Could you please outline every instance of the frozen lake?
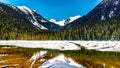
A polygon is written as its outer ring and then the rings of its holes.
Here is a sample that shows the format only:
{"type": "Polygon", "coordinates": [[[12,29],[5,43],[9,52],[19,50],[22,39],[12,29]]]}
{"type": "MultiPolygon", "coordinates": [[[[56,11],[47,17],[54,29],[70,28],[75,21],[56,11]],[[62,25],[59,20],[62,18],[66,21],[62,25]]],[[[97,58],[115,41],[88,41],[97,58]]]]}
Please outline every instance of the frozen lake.
{"type": "Polygon", "coordinates": [[[87,49],[94,49],[100,51],[120,51],[120,41],[34,41],[20,40],[11,40],[5,41],[7,40],[2,40],[1,42],[0,40],[0,45],[9,45],[22,47],[31,48],[40,48],[51,49],[66,50],[80,50],[80,48],[81,46],[86,48],[87,49]]]}

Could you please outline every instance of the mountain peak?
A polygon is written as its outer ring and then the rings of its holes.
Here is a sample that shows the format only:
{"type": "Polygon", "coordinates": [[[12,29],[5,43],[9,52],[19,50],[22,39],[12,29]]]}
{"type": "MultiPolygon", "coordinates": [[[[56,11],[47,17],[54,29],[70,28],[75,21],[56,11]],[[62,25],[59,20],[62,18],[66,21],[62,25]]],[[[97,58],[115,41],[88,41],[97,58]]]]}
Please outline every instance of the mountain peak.
{"type": "Polygon", "coordinates": [[[34,12],[33,11],[27,7],[25,6],[17,6],[20,10],[27,14],[34,12]]]}
{"type": "Polygon", "coordinates": [[[81,17],[82,16],[78,15],[76,16],[70,17],[67,19],[66,20],[64,19],[60,21],[58,21],[55,19],[50,19],[49,21],[59,25],[62,26],[64,26],[68,24],[81,17]]]}

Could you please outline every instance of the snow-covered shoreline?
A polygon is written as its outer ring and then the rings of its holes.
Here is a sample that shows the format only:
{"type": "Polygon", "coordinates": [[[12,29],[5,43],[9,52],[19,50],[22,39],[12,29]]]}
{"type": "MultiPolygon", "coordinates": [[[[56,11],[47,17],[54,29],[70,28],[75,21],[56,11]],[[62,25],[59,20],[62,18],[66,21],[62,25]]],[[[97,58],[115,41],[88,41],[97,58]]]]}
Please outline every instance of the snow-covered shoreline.
{"type": "Polygon", "coordinates": [[[73,41],[73,42],[78,44],[86,48],[87,49],[94,49],[100,51],[115,51],[120,52],[120,41],[73,41]]]}
{"type": "Polygon", "coordinates": [[[22,47],[29,48],[41,48],[50,49],[65,50],[80,50],[80,46],[85,47],[87,49],[94,49],[100,51],[119,51],[120,53],[120,41],[81,41],[83,40],[77,41],[66,41],[68,40],[60,41],[61,40],[54,41],[56,40],[52,41],[53,40],[46,41],[42,41],[36,40],[38,41],[34,40],[36,41],[28,40],[30,41],[24,40],[1,40],[0,43],[0,45],[9,45],[22,47]],[[79,46],[75,44],[77,44],[81,45],[79,46]]]}
{"type": "Polygon", "coordinates": [[[64,50],[78,50],[81,48],[75,44],[71,43],[70,43],[67,41],[34,41],[20,40],[11,40],[5,41],[7,40],[2,40],[1,42],[0,40],[0,45],[7,45],[16,46],[28,48],[38,48],[51,49],[64,50]]]}

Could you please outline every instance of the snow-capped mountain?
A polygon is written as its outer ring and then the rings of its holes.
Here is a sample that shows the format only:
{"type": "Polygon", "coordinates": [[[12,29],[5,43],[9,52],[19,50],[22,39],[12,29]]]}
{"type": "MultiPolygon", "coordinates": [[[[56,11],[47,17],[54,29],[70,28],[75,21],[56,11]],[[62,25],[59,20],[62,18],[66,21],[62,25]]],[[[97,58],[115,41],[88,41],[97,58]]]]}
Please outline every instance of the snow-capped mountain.
{"type": "Polygon", "coordinates": [[[99,4],[90,12],[86,15],[88,17],[86,18],[91,18],[91,20],[104,20],[114,18],[120,16],[120,0],[104,0],[99,4]]]}
{"type": "MultiPolygon", "coordinates": [[[[34,11],[25,6],[17,6],[16,8],[20,9],[19,10],[27,15],[31,15],[28,17],[27,17],[30,22],[35,26],[41,29],[46,29],[47,31],[47,28],[43,26],[38,22],[37,17],[37,16],[35,16],[36,11],[34,11]],[[31,16],[31,17],[30,18],[30,16],[31,16]]],[[[48,21],[46,20],[42,17],[39,18],[41,23],[42,21],[43,23],[48,21]]],[[[38,16],[38,17],[39,17],[40,16],[38,16]]]]}
{"type": "Polygon", "coordinates": [[[39,14],[36,12],[38,11],[32,10],[29,8],[25,6],[16,6],[4,3],[0,2],[0,7],[1,11],[0,9],[1,13],[6,13],[7,15],[11,14],[12,15],[16,18],[21,18],[18,20],[23,19],[20,21],[25,21],[31,23],[29,24],[33,24],[31,25],[39,30],[41,29],[45,30],[49,30],[56,31],[61,29],[62,28],[58,25],[51,22],[50,22],[43,17],[39,14]]]}
{"type": "Polygon", "coordinates": [[[59,25],[62,26],[64,26],[68,24],[81,17],[80,15],[76,15],[78,16],[70,17],[67,19],[66,20],[64,19],[60,21],[56,21],[55,19],[50,19],[49,21],[59,25]]]}
{"type": "Polygon", "coordinates": [[[66,25],[65,29],[68,28],[69,28],[80,25],[81,24],[94,22],[104,20],[115,18],[120,17],[120,0],[103,0],[103,1],[99,3],[96,7],[87,14],[83,16],[82,17],[77,19],[71,23],[67,25],[66,25]]]}

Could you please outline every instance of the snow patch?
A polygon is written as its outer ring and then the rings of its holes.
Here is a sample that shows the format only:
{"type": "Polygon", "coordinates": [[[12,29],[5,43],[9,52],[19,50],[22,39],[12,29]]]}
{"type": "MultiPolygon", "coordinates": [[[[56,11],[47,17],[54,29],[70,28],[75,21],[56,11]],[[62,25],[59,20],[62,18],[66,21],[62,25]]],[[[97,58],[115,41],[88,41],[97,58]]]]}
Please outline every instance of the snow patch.
{"type": "Polygon", "coordinates": [[[43,21],[43,23],[48,21],[44,20],[41,20],[42,23],[43,21]]]}
{"type": "Polygon", "coordinates": [[[115,10],[117,10],[116,6],[114,9],[115,10]]]}
{"type": "Polygon", "coordinates": [[[114,16],[114,11],[110,11],[109,16],[110,18],[114,16]]]}
{"type": "Polygon", "coordinates": [[[68,22],[73,22],[75,20],[81,17],[80,15],[72,17],[68,18],[71,20],[68,22]]]}
{"type": "Polygon", "coordinates": [[[64,25],[65,20],[64,19],[60,21],[56,21],[55,19],[50,19],[49,21],[59,25],[61,26],[65,26],[64,25]]]}
{"type": "Polygon", "coordinates": [[[119,1],[115,1],[114,4],[117,5],[119,4],[119,1]]]}
{"type": "Polygon", "coordinates": [[[35,22],[32,24],[38,27],[42,27],[41,26],[38,22],[35,22]]]}
{"type": "Polygon", "coordinates": [[[61,26],[64,26],[65,19],[64,21],[64,19],[55,23],[59,25],[61,26]]]}
{"type": "Polygon", "coordinates": [[[106,19],[105,18],[102,14],[101,19],[102,20],[106,19]]]}
{"type": "Polygon", "coordinates": [[[55,19],[51,19],[48,21],[56,23],[56,20],[55,19]]]}
{"type": "Polygon", "coordinates": [[[19,9],[26,14],[32,13],[32,11],[28,8],[25,6],[17,6],[18,8],[19,9]]]}
{"type": "Polygon", "coordinates": [[[41,29],[46,30],[48,30],[46,27],[42,26],[41,25],[41,29]]]}

